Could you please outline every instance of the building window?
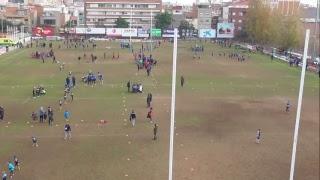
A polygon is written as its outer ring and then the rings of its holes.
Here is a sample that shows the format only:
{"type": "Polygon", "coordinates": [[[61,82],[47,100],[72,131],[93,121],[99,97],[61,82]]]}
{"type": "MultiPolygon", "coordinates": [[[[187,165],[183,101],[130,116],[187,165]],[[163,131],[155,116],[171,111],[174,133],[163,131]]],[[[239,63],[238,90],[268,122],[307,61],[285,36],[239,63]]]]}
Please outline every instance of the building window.
{"type": "Polygon", "coordinates": [[[90,7],[93,8],[98,8],[98,4],[90,4],[90,7]]]}
{"type": "Polygon", "coordinates": [[[232,19],[233,24],[235,21],[236,23],[235,19],[232,19]]]}
{"type": "Polygon", "coordinates": [[[235,16],[236,14],[237,13],[233,12],[232,15],[235,16]]]}
{"type": "Polygon", "coordinates": [[[242,23],[242,20],[238,20],[239,23],[242,23]]]}
{"type": "Polygon", "coordinates": [[[242,30],[242,27],[238,27],[238,30],[242,30]]]}
{"type": "Polygon", "coordinates": [[[156,5],[148,5],[148,8],[156,8],[156,5]]]}
{"type": "Polygon", "coordinates": [[[243,12],[239,12],[239,16],[243,16],[243,12]]]}
{"type": "Polygon", "coordinates": [[[55,25],[56,23],[56,21],[51,19],[46,19],[48,20],[44,20],[44,24],[47,25],[55,25]]]}
{"type": "Polygon", "coordinates": [[[95,11],[91,11],[87,13],[89,14],[87,15],[105,15],[105,12],[95,11]]]}

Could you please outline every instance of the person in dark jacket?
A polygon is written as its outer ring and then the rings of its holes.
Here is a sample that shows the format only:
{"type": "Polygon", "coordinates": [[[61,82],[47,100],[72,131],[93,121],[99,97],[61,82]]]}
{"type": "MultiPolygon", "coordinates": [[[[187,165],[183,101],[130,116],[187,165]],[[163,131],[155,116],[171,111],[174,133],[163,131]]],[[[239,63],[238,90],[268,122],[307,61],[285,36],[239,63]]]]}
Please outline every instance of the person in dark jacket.
{"type": "Polygon", "coordinates": [[[133,109],[132,111],[129,118],[131,123],[132,123],[133,128],[135,125],[136,117],[136,115],[133,109]]]}
{"type": "Polygon", "coordinates": [[[129,80],[127,83],[128,92],[130,92],[131,82],[129,80]]]}
{"type": "Polygon", "coordinates": [[[181,87],[185,86],[184,85],[185,80],[183,76],[182,75],[180,79],[181,83],[181,87]]]}
{"type": "Polygon", "coordinates": [[[47,112],[48,116],[48,120],[49,126],[53,126],[52,125],[54,119],[53,118],[53,111],[51,107],[49,105],[47,112]]]}
{"type": "Polygon", "coordinates": [[[154,125],[153,132],[154,135],[153,140],[157,140],[158,124],[157,126],[156,122],[154,125]]]}
{"type": "Polygon", "coordinates": [[[4,118],[4,109],[1,105],[0,107],[0,120],[3,120],[4,118]]]}
{"type": "Polygon", "coordinates": [[[76,85],[76,80],[75,76],[72,76],[72,83],[75,88],[76,85]]]}
{"type": "Polygon", "coordinates": [[[71,126],[68,124],[67,123],[64,127],[64,132],[65,134],[64,138],[65,140],[70,139],[71,139],[71,126]]]}

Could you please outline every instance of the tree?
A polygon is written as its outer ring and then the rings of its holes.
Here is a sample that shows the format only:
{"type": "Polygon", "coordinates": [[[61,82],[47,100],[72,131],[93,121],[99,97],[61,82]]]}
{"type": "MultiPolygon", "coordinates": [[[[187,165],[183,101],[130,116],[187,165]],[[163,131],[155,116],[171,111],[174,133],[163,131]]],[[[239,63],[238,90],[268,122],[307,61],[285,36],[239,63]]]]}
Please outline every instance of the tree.
{"type": "Polygon", "coordinates": [[[253,42],[258,42],[261,44],[266,44],[270,43],[271,38],[272,34],[271,31],[272,23],[270,10],[269,6],[265,5],[261,0],[251,0],[249,3],[249,7],[246,19],[245,26],[245,30],[248,35],[249,39],[253,42]]]}
{"type": "Polygon", "coordinates": [[[70,20],[65,23],[65,27],[76,27],[77,25],[75,21],[70,20]]]}
{"type": "Polygon", "coordinates": [[[191,25],[188,21],[184,20],[182,22],[181,20],[179,27],[178,27],[180,35],[182,38],[182,33],[183,31],[187,31],[188,30],[194,32],[192,31],[196,29],[194,27],[192,23],[191,25]]]}
{"type": "Polygon", "coordinates": [[[282,23],[281,29],[278,32],[278,37],[276,43],[280,49],[281,48],[287,50],[294,48],[298,46],[301,40],[301,35],[300,37],[301,31],[300,21],[298,17],[292,16],[287,16],[289,17],[284,17],[281,23],[282,23]]]}
{"type": "Polygon", "coordinates": [[[129,27],[129,23],[124,19],[120,17],[115,21],[116,27],[117,28],[128,28],[129,27]]]}
{"type": "Polygon", "coordinates": [[[156,28],[163,29],[164,29],[168,28],[171,23],[172,19],[172,15],[166,11],[166,12],[158,14],[155,16],[155,20],[156,20],[155,24],[156,28]]]}
{"type": "Polygon", "coordinates": [[[182,21],[181,21],[179,26],[178,29],[180,30],[185,29],[194,30],[195,29],[192,23],[191,25],[188,21],[184,20],[182,21]]]}
{"type": "Polygon", "coordinates": [[[283,14],[276,9],[272,9],[266,4],[261,0],[250,0],[249,7],[245,23],[245,27],[244,32],[248,37],[251,42],[258,43],[261,45],[272,45],[285,50],[296,47],[300,41],[300,23],[299,19],[297,15],[293,15],[287,16],[283,14]]]}

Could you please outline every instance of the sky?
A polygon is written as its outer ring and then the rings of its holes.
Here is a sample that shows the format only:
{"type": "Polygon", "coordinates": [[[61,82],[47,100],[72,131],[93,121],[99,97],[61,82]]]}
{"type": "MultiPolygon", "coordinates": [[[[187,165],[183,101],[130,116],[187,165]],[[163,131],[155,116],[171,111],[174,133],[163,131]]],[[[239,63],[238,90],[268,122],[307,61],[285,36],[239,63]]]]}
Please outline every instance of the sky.
{"type": "MultiPolygon", "coordinates": [[[[179,4],[187,4],[191,5],[193,3],[197,1],[195,0],[163,0],[163,2],[170,2],[174,3],[177,2],[179,4]]],[[[317,5],[317,0],[300,0],[301,3],[305,4],[309,4],[315,6],[317,5]]],[[[206,0],[200,0],[200,2],[209,2],[206,0]]],[[[216,2],[220,2],[220,0],[216,0],[216,1],[216,2]]],[[[211,1],[214,2],[215,0],[213,0],[211,1]]],[[[229,0],[225,0],[227,1],[229,0]]]]}

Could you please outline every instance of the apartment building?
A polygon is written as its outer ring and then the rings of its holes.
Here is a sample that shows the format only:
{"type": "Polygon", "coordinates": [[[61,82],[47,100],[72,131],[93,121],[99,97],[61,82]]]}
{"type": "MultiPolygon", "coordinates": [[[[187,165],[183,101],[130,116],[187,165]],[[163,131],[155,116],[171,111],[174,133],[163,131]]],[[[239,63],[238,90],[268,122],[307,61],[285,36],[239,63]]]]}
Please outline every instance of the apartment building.
{"type": "Polygon", "coordinates": [[[235,31],[234,29],[235,35],[236,35],[240,33],[244,28],[245,21],[247,12],[249,7],[249,1],[247,0],[241,0],[234,2],[228,6],[228,11],[229,13],[228,18],[228,22],[233,23],[234,23],[235,31]]]}
{"type": "Polygon", "coordinates": [[[132,27],[137,28],[143,28],[150,29],[151,19],[154,27],[155,22],[154,18],[157,14],[161,13],[162,7],[162,0],[133,0],[135,1],[129,0],[86,0],[84,9],[85,15],[85,25],[89,27],[99,26],[112,27],[116,26],[115,21],[120,17],[124,19],[128,22],[132,24],[132,27]]]}
{"type": "Polygon", "coordinates": [[[198,4],[198,16],[197,14],[198,20],[197,25],[197,29],[210,29],[212,24],[212,11],[210,5],[207,3],[200,3],[202,4],[198,4]]]}
{"type": "Polygon", "coordinates": [[[301,0],[271,0],[269,1],[265,1],[270,5],[272,9],[276,9],[280,12],[285,15],[295,15],[299,13],[300,1],[301,0]]]}

